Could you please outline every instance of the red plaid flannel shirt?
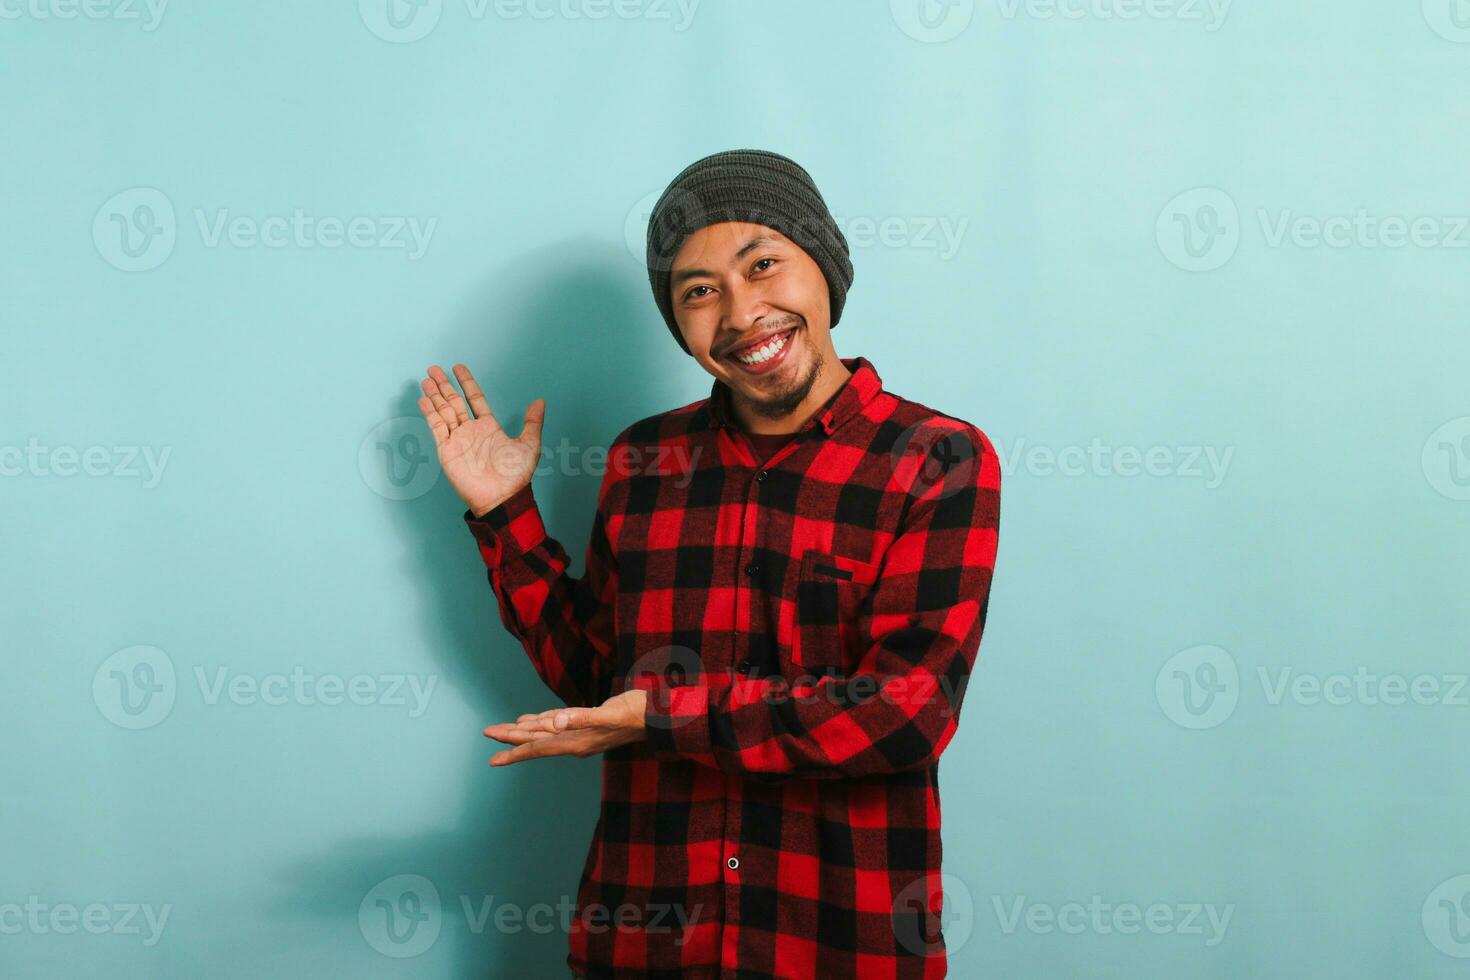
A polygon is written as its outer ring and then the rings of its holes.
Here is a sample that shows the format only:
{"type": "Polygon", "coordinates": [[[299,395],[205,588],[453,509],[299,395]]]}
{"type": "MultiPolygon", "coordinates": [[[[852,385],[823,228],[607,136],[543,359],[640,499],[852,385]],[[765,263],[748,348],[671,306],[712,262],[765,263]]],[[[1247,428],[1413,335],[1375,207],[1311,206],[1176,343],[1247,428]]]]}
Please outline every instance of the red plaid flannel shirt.
{"type": "Polygon", "coordinates": [[[546,685],[569,706],[593,706],[635,684],[649,690],[646,740],[604,754],[600,816],[581,878],[567,963],[588,976],[900,978],[944,976],[947,958],[939,923],[941,847],[938,757],[955,732],[961,696],[980,646],[997,547],[1000,469],[992,444],[976,426],[886,391],[870,361],[842,358],[852,375],[826,406],[771,458],[759,463],[727,407],[728,388],[716,381],[707,399],[633,423],[610,446],[582,578],[571,577],[568,554],[546,531],[529,485],[478,520],[466,511],[507,629],[521,641],[546,685]]]}

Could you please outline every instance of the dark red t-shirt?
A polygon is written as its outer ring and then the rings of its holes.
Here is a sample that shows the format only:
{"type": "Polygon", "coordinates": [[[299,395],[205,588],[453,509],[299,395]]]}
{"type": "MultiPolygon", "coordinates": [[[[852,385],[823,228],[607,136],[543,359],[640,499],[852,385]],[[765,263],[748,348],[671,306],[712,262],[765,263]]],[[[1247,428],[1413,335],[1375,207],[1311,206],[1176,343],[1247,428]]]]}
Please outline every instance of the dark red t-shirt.
{"type": "MultiPolygon", "coordinates": [[[[746,438],[751,442],[754,453],[758,463],[763,463],[770,458],[797,433],[758,434],[742,430],[746,438]]],[[[841,389],[835,393],[812,414],[817,415],[826,410],[835,400],[841,389]]]]}
{"type": "Polygon", "coordinates": [[[757,461],[762,463],[771,457],[796,434],[794,433],[760,434],[745,432],[744,434],[751,443],[757,461]]]}

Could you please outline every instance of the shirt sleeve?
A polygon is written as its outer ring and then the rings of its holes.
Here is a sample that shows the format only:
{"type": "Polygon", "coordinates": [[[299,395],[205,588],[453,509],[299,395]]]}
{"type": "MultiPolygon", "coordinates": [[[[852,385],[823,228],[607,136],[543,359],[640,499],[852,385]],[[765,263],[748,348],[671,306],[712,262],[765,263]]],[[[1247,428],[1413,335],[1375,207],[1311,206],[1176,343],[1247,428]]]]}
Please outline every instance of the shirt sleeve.
{"type": "Polygon", "coordinates": [[[604,474],[581,579],[568,574],[569,556],[560,543],[549,535],[529,484],[477,519],[467,508],[463,516],[476,541],[506,629],[520,641],[545,684],[568,706],[595,706],[605,699],[614,656],[617,565],[607,531],[607,501],[614,471],[610,466],[604,474]]]}
{"type": "Polygon", "coordinates": [[[853,674],[797,684],[782,678],[738,678],[728,685],[657,686],[650,690],[645,717],[648,742],[656,751],[675,753],[730,772],[755,776],[845,778],[924,768],[934,763],[955,732],[962,695],[977,656],[987,612],[998,538],[1000,462],[984,433],[971,425],[961,431],[975,451],[946,467],[944,478],[918,481],[919,466],[908,483],[909,504],[897,534],[883,555],[881,572],[858,614],[866,649],[853,674]]]}

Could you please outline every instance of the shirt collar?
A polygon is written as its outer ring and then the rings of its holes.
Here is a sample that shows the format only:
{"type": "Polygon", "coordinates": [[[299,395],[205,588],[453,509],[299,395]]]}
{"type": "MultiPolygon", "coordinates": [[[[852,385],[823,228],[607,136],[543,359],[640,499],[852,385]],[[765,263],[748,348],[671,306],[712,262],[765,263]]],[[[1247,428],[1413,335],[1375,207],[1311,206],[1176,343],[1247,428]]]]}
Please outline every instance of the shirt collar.
{"type": "MultiPolygon", "coordinates": [[[[827,404],[824,410],[808,421],[801,432],[817,426],[828,436],[847,420],[862,410],[881,390],[882,382],[871,362],[860,355],[850,358],[838,358],[851,375],[827,404]]],[[[729,387],[717,378],[700,415],[709,429],[727,428],[740,429],[728,406],[729,387]]]]}

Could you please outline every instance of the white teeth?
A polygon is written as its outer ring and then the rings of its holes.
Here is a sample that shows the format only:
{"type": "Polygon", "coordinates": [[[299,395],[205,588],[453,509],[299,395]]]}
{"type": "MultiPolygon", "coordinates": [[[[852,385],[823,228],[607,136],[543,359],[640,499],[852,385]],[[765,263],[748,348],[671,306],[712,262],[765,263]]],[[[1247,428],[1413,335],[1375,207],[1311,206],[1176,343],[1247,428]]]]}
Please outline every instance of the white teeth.
{"type": "Polygon", "coordinates": [[[759,364],[769,359],[782,349],[787,339],[787,334],[782,334],[750,355],[741,355],[736,357],[742,362],[751,365],[759,364]]]}

